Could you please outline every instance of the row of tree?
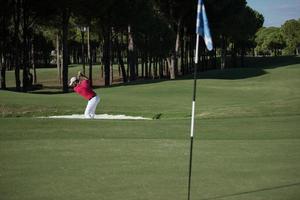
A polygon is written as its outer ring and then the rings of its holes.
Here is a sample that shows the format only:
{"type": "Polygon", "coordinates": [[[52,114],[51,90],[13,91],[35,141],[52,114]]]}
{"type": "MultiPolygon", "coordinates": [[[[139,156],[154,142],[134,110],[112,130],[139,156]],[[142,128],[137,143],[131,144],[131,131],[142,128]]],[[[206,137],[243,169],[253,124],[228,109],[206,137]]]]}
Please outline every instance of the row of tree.
{"type": "Polygon", "coordinates": [[[300,51],[300,19],[297,20],[294,19],[286,21],[281,27],[274,27],[262,28],[256,33],[256,37],[255,42],[256,40],[257,45],[255,49],[256,55],[272,55],[276,56],[281,55],[299,55],[300,51]]]}
{"type": "MultiPolygon", "coordinates": [[[[171,79],[190,73],[193,67],[193,63],[195,40],[195,27],[197,0],[186,1],[176,0],[112,0],[108,1],[102,0],[45,0],[41,1],[31,0],[0,0],[0,44],[1,88],[6,89],[5,76],[6,70],[15,70],[16,90],[26,92],[36,80],[35,66],[56,63],[58,71],[58,80],[62,82],[62,92],[68,92],[68,63],[83,63],[85,72],[85,64],[89,66],[89,76],[92,81],[92,65],[97,62],[103,64],[105,85],[108,86],[112,84],[112,64],[119,64],[123,82],[134,81],[138,78],[162,78],[167,77],[171,79]],[[20,70],[23,70],[22,82],[20,76],[20,70]]],[[[230,66],[238,66],[238,56],[240,56],[240,65],[243,65],[244,56],[255,47],[255,33],[262,27],[264,20],[262,15],[248,6],[246,0],[206,0],[205,4],[215,47],[212,52],[207,52],[202,40],[200,62],[200,69],[205,70],[211,68],[219,68],[224,69],[229,63],[226,55],[230,55],[230,66]]]]}

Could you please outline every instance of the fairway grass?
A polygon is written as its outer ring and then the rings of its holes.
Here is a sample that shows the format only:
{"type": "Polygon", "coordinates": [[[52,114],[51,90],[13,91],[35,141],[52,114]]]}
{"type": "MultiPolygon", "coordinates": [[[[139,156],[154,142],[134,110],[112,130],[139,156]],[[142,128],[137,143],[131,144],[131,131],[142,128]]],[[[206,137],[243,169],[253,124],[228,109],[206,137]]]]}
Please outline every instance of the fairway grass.
{"type": "MultiPolygon", "coordinates": [[[[187,199],[190,118],[192,90],[192,79],[177,80],[95,89],[103,100],[97,109],[97,113],[120,114],[135,116],[152,117],[160,113],[162,117],[158,120],[135,121],[131,120],[93,120],[36,118],[42,116],[73,114],[83,112],[86,102],[73,93],[65,94],[45,94],[31,93],[25,94],[0,90],[0,200],[39,200],[43,199],[68,200],[121,200],[164,200],[187,199]]],[[[236,69],[206,72],[200,75],[197,91],[196,122],[193,163],[191,199],[210,200],[299,200],[300,194],[300,64],[277,67],[236,69]]]]}
{"type": "MultiPolygon", "coordinates": [[[[1,128],[5,130],[5,134],[1,133],[1,169],[0,192],[3,199],[132,199],[184,199],[186,195],[189,144],[188,135],[189,120],[122,121],[97,121],[13,118],[7,118],[0,121],[1,128]]],[[[216,197],[227,199],[295,199],[300,195],[299,169],[300,165],[300,130],[297,124],[300,117],[266,117],[268,118],[216,119],[204,119],[197,122],[196,139],[194,149],[194,159],[192,185],[192,194],[195,199],[208,199],[216,197]]]]}

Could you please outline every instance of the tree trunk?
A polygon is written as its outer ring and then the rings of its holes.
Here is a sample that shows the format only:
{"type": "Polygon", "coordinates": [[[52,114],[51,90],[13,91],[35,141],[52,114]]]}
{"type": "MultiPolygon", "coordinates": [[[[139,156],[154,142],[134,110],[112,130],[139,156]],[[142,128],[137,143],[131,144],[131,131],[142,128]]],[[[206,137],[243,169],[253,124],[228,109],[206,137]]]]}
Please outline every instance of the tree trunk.
{"type": "Polygon", "coordinates": [[[234,42],[231,50],[231,63],[233,68],[237,67],[237,54],[235,45],[234,42]]]}
{"type": "Polygon", "coordinates": [[[145,53],[143,52],[141,52],[141,77],[144,78],[145,73],[144,69],[145,71],[145,53]]]}
{"type": "Polygon", "coordinates": [[[59,85],[61,85],[61,72],[60,57],[60,44],[59,37],[59,33],[57,33],[56,36],[56,56],[57,72],[57,77],[59,85]]]}
{"type": "Polygon", "coordinates": [[[183,38],[184,42],[183,40],[184,43],[182,49],[183,47],[183,53],[184,51],[183,58],[183,74],[189,73],[188,72],[188,38],[187,33],[187,29],[185,26],[184,31],[184,40],[183,38]]]}
{"type": "Polygon", "coordinates": [[[3,52],[2,52],[0,57],[0,61],[1,75],[1,89],[5,90],[6,88],[6,68],[4,59],[3,52]]]}
{"type": "Polygon", "coordinates": [[[144,53],[144,77],[147,78],[149,77],[148,70],[148,54],[149,54],[148,50],[147,46],[148,48],[148,37],[146,34],[145,39],[145,45],[146,47],[144,53]]]}
{"type": "Polygon", "coordinates": [[[195,60],[194,55],[194,49],[192,43],[190,42],[194,40],[192,39],[194,39],[192,35],[190,37],[189,52],[189,71],[190,73],[193,72],[194,66],[194,58],[195,60]]]}
{"type": "Polygon", "coordinates": [[[172,62],[172,58],[168,57],[167,60],[168,67],[169,71],[169,75],[171,80],[175,79],[174,67],[174,63],[172,62]]]}
{"type": "Polygon", "coordinates": [[[31,62],[33,73],[33,84],[37,84],[37,78],[36,69],[35,60],[35,56],[34,41],[34,36],[32,36],[31,51],[31,62]]]}
{"type": "Polygon", "coordinates": [[[68,84],[68,63],[69,59],[68,52],[68,38],[69,20],[69,10],[68,8],[64,8],[63,10],[62,17],[62,26],[63,32],[62,30],[63,50],[63,58],[62,62],[63,66],[62,72],[63,80],[63,92],[66,93],[69,91],[68,84]]]}
{"type": "Polygon", "coordinates": [[[87,42],[88,54],[89,70],[89,76],[90,84],[91,88],[93,86],[92,71],[92,61],[91,54],[90,39],[90,26],[88,26],[87,29],[87,42]]]}
{"type": "Polygon", "coordinates": [[[163,78],[164,74],[163,76],[163,61],[161,57],[159,57],[159,79],[163,78]]]}
{"type": "Polygon", "coordinates": [[[112,40],[113,32],[113,28],[111,30],[112,32],[111,33],[110,48],[111,46],[110,51],[110,85],[112,85],[114,80],[114,73],[113,69],[114,61],[114,48],[112,40]]]}
{"type": "Polygon", "coordinates": [[[175,56],[173,52],[171,56],[172,57],[167,58],[168,64],[170,75],[170,79],[172,80],[176,78],[175,73],[175,56]]]}
{"type": "Polygon", "coordinates": [[[85,38],[84,35],[85,37],[85,27],[81,29],[84,29],[82,30],[81,31],[81,51],[82,55],[81,53],[82,67],[82,71],[84,75],[85,73],[85,49],[84,45],[85,46],[84,42],[85,38]]]}
{"type": "Polygon", "coordinates": [[[106,86],[110,86],[110,52],[111,46],[110,48],[111,32],[111,28],[109,27],[108,29],[104,31],[104,50],[103,55],[104,67],[105,85],[106,86]]]}
{"type": "Polygon", "coordinates": [[[115,41],[116,42],[117,52],[118,61],[121,69],[122,78],[124,83],[125,83],[129,80],[127,80],[127,76],[123,60],[121,52],[121,46],[118,40],[118,36],[115,41]]]}
{"type": "Polygon", "coordinates": [[[93,61],[96,65],[97,61],[97,49],[99,48],[95,47],[93,51],[93,61]]]}
{"type": "Polygon", "coordinates": [[[181,19],[179,19],[177,23],[177,28],[176,39],[174,53],[173,57],[174,61],[173,59],[174,65],[174,71],[176,77],[178,74],[178,57],[179,53],[180,41],[180,35],[181,23],[181,19]]]}
{"type": "Polygon", "coordinates": [[[226,43],[226,39],[224,35],[222,35],[221,38],[221,68],[222,70],[225,69],[226,63],[226,50],[227,46],[226,43]]]}
{"type": "Polygon", "coordinates": [[[21,4],[20,0],[13,1],[14,5],[13,4],[14,12],[13,18],[14,20],[14,31],[13,50],[13,54],[14,60],[13,64],[15,69],[15,77],[16,89],[17,91],[21,91],[20,69],[20,43],[19,36],[20,20],[21,8],[21,4]]]}
{"type": "Polygon", "coordinates": [[[135,74],[137,75],[135,75],[137,79],[139,76],[139,55],[136,51],[135,56],[135,74]]]}
{"type": "Polygon", "coordinates": [[[60,75],[61,85],[63,81],[63,43],[61,39],[60,55],[60,75]]]}
{"type": "Polygon", "coordinates": [[[149,78],[153,77],[153,73],[152,60],[152,56],[150,53],[149,60],[149,78]]]}
{"type": "Polygon", "coordinates": [[[29,74],[30,76],[29,66],[30,68],[29,59],[29,36],[29,19],[28,6],[27,1],[22,1],[23,20],[23,25],[22,23],[23,31],[23,36],[22,34],[23,42],[23,88],[23,92],[27,92],[30,86],[31,86],[30,79],[29,74]]]}
{"type": "Polygon", "coordinates": [[[181,67],[180,66],[181,75],[184,75],[185,73],[184,66],[185,68],[184,62],[185,64],[184,58],[185,60],[185,51],[186,43],[185,39],[186,29],[184,26],[184,34],[181,38],[180,43],[181,41],[181,46],[180,50],[181,48],[180,54],[181,52],[181,58],[180,65],[181,67]]]}
{"type": "Polygon", "coordinates": [[[136,75],[135,64],[135,60],[134,43],[133,38],[131,30],[131,26],[129,24],[128,26],[128,57],[129,71],[130,71],[129,75],[130,81],[132,81],[136,80],[136,75]]]}
{"type": "Polygon", "coordinates": [[[244,67],[244,63],[245,53],[245,49],[244,45],[242,45],[241,52],[241,67],[244,67]]]}
{"type": "MultiPolygon", "coordinates": [[[[6,64],[5,60],[6,56],[5,55],[7,50],[8,42],[7,38],[9,34],[7,28],[8,21],[7,18],[6,13],[0,13],[0,25],[2,25],[0,31],[0,35],[2,36],[0,42],[0,68],[1,72],[0,75],[0,79],[1,89],[6,89],[6,76],[5,78],[6,72],[6,64]]],[[[8,7],[8,6],[9,5],[5,4],[0,6],[8,7]]]]}
{"type": "Polygon", "coordinates": [[[153,79],[155,79],[158,75],[157,71],[158,67],[158,60],[156,56],[154,59],[154,68],[153,79]]]}

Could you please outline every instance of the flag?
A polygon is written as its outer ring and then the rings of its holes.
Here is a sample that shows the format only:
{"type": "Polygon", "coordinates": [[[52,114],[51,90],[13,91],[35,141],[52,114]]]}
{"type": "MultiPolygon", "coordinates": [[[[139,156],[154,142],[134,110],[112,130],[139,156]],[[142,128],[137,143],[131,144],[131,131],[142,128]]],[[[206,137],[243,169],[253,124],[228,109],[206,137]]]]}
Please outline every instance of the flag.
{"type": "Polygon", "coordinates": [[[211,51],[213,48],[212,38],[210,32],[208,21],[203,0],[198,0],[197,15],[196,30],[196,34],[201,35],[203,38],[205,42],[206,46],[209,51],[211,51]]]}

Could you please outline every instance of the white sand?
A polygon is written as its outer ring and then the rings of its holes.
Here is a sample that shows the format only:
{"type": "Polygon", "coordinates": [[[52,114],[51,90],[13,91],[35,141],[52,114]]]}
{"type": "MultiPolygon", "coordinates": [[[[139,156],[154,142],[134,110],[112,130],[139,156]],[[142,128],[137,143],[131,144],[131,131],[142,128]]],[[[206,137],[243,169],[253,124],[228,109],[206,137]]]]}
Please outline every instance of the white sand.
{"type": "MultiPolygon", "coordinates": [[[[96,114],[98,115],[95,115],[94,119],[101,119],[118,120],[122,120],[126,119],[135,120],[151,120],[151,118],[146,118],[139,116],[134,116],[118,115],[100,114],[96,114]]],[[[56,118],[73,119],[85,119],[84,115],[82,114],[75,114],[71,115],[67,115],[55,116],[41,117],[44,118],[56,118]]]]}

